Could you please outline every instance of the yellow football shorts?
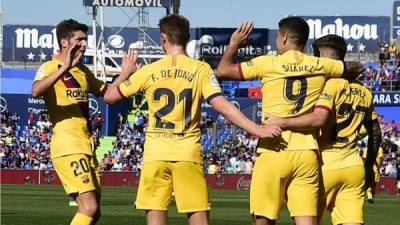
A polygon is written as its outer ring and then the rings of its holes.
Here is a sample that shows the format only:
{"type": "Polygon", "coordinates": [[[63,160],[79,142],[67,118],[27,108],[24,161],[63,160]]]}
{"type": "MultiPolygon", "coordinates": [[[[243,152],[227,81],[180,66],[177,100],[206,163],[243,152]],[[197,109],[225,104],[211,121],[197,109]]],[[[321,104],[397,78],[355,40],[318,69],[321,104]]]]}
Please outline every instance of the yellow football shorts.
{"type": "Polygon", "coordinates": [[[254,215],[261,216],[274,220],[278,218],[280,210],[285,198],[287,198],[287,206],[292,217],[301,216],[316,216],[318,204],[318,190],[319,170],[317,156],[315,151],[306,150],[308,151],[271,151],[260,153],[256,161],[253,172],[250,190],[250,213],[254,215]]]}
{"type": "Polygon", "coordinates": [[[76,193],[78,194],[94,190],[100,194],[100,169],[95,155],[92,156],[84,154],[73,154],[52,159],[55,170],[61,181],[65,190],[68,195],[76,193]]]}
{"type": "Polygon", "coordinates": [[[174,192],[178,212],[183,213],[196,212],[210,210],[210,206],[207,183],[202,170],[202,165],[197,163],[191,162],[150,161],[143,164],[142,167],[138,191],[135,206],[138,209],[167,211],[172,197],[172,192],[174,192]]]}
{"type": "Polygon", "coordinates": [[[363,223],[364,188],[365,176],[364,166],[360,165],[361,166],[353,166],[336,170],[322,171],[322,175],[324,184],[325,192],[321,197],[319,207],[320,223],[322,220],[322,216],[326,209],[331,212],[332,224],[355,223],[363,223]]]}

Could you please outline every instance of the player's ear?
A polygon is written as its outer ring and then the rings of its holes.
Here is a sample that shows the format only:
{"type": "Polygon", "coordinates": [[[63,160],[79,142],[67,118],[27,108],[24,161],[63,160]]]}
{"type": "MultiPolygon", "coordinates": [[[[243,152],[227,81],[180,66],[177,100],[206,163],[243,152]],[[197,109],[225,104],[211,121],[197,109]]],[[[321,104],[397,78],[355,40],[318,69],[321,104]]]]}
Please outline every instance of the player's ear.
{"type": "Polygon", "coordinates": [[[68,40],[64,38],[63,38],[60,40],[61,48],[67,48],[68,46],[68,40]]]}
{"type": "Polygon", "coordinates": [[[161,43],[165,44],[166,43],[168,39],[166,34],[162,32],[160,34],[160,39],[161,43]]]}
{"type": "Polygon", "coordinates": [[[288,36],[286,35],[287,34],[283,35],[282,39],[282,43],[285,45],[286,44],[288,40],[288,36]]]}

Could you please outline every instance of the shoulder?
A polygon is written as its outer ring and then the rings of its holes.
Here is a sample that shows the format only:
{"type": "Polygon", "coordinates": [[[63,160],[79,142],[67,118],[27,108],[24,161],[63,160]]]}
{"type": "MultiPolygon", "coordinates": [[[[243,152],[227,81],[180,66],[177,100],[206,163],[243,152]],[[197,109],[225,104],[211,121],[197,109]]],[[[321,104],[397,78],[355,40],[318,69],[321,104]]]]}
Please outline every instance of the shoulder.
{"type": "Polygon", "coordinates": [[[58,68],[58,64],[55,60],[51,60],[44,63],[40,66],[36,72],[36,75],[35,80],[41,79],[56,71],[58,68]]]}
{"type": "Polygon", "coordinates": [[[349,85],[349,81],[345,79],[341,78],[330,78],[326,81],[325,86],[329,85],[330,86],[335,86],[340,87],[347,86],[349,85]]]}
{"type": "Polygon", "coordinates": [[[345,79],[341,78],[331,78],[327,80],[325,84],[325,89],[329,88],[330,89],[340,90],[349,89],[349,81],[345,79]]]}
{"type": "Polygon", "coordinates": [[[41,65],[38,70],[49,70],[53,68],[57,68],[58,64],[56,60],[52,60],[45,62],[42,64],[41,65]]]}

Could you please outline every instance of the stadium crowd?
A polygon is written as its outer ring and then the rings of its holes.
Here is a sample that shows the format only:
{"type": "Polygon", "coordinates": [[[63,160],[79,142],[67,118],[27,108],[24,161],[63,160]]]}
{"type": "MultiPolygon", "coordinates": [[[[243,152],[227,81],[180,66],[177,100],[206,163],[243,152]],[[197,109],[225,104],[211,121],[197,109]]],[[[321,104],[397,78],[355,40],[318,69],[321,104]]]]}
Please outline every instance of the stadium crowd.
{"type": "MultiPolygon", "coordinates": [[[[27,121],[27,125],[23,126],[21,121],[21,117],[16,113],[12,113],[7,107],[0,115],[1,128],[0,135],[0,154],[1,168],[16,169],[52,169],[53,167],[50,157],[50,143],[52,131],[52,125],[48,116],[47,111],[42,111],[40,114],[36,115],[31,111],[28,112],[27,121]]],[[[100,132],[102,124],[104,120],[101,114],[98,114],[92,117],[92,135],[94,147],[99,144],[100,132]]]]}
{"type": "Polygon", "coordinates": [[[368,66],[365,72],[363,73],[361,78],[366,86],[367,86],[373,91],[400,91],[400,53],[397,49],[397,47],[393,42],[392,44],[382,43],[379,49],[379,65],[372,65],[368,66]]]}
{"type": "MultiPolygon", "coordinates": [[[[28,112],[27,126],[21,126],[21,119],[19,115],[6,109],[1,115],[1,135],[0,146],[1,168],[18,169],[53,169],[50,157],[49,145],[51,134],[51,124],[45,111],[38,115],[28,112]]],[[[251,174],[256,157],[255,150],[258,142],[258,138],[232,125],[221,116],[215,121],[209,116],[203,114],[200,124],[202,134],[201,139],[203,150],[204,172],[210,174],[220,173],[225,174],[251,174]]],[[[143,111],[138,110],[132,122],[130,122],[119,115],[116,137],[112,149],[103,155],[100,165],[103,171],[127,171],[140,172],[142,163],[145,135],[148,119],[143,111]]],[[[381,176],[400,177],[400,136],[397,121],[388,121],[381,115],[379,120],[383,136],[382,148],[384,153],[380,169],[381,176]]],[[[94,144],[99,145],[100,131],[105,118],[99,113],[91,118],[94,144]]],[[[361,140],[360,145],[360,152],[365,150],[367,140],[361,140]]]]}

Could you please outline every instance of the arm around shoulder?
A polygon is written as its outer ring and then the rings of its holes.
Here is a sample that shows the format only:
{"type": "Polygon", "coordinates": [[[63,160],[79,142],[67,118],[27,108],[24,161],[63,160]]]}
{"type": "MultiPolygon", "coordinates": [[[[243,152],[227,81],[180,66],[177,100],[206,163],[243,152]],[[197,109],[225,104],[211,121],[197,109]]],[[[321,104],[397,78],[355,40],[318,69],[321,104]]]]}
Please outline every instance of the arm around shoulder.
{"type": "Polygon", "coordinates": [[[237,126],[247,131],[252,134],[254,134],[260,137],[274,137],[280,135],[281,130],[279,127],[275,126],[262,127],[256,124],[245,116],[241,111],[228,101],[222,96],[218,96],[211,99],[210,103],[214,109],[227,119],[237,126]]]}

